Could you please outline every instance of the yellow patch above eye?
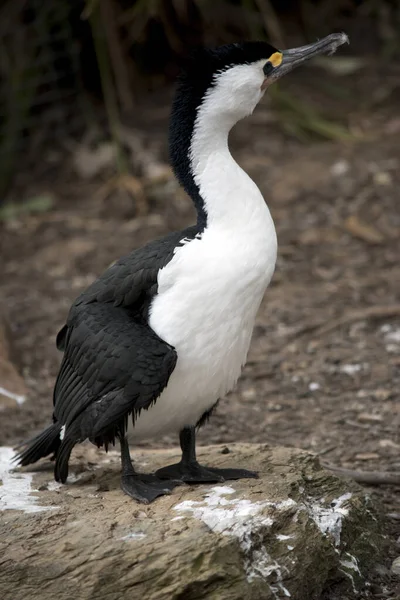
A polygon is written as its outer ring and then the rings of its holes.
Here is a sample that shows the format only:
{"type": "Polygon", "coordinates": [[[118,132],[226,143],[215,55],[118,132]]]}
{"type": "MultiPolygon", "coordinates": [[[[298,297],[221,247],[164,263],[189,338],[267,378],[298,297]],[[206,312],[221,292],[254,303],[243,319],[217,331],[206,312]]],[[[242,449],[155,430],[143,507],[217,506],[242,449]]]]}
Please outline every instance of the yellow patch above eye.
{"type": "Polygon", "coordinates": [[[278,67],[282,62],[283,56],[281,52],[275,52],[269,57],[268,62],[270,62],[271,63],[273,67],[278,67]]]}

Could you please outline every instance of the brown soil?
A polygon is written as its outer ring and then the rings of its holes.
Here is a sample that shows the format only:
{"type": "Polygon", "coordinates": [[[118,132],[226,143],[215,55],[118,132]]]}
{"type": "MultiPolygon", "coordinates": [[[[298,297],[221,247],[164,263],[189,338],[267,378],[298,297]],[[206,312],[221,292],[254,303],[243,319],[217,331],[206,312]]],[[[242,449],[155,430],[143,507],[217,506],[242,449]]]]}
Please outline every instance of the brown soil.
{"type": "MultiPolygon", "coordinates": [[[[347,142],[317,142],[302,144],[283,132],[265,103],[250,120],[239,125],[232,136],[232,147],[239,162],[258,183],[268,202],[277,227],[280,250],[276,273],[259,312],[250,355],[237,389],[221,402],[216,413],[199,435],[200,444],[240,441],[265,442],[313,450],[329,463],[357,470],[400,471],[399,403],[400,361],[399,233],[400,229],[400,160],[398,139],[400,125],[395,94],[399,87],[399,73],[390,73],[392,88],[386,98],[375,100],[370,92],[384,82],[369,75],[337,78],[333,83],[349,92],[345,99],[327,102],[329,111],[350,121],[353,131],[363,134],[360,139],[347,142]]],[[[30,390],[30,400],[20,408],[1,413],[0,445],[8,445],[30,436],[48,423],[52,412],[52,388],[60,360],[53,341],[75,296],[116,258],[155,237],[194,221],[192,209],[172,180],[152,188],[147,197],[148,214],[138,216],[127,192],[116,191],[104,200],[101,181],[80,181],[67,162],[63,169],[30,184],[29,194],[51,192],[56,199],[54,210],[38,216],[27,216],[0,224],[0,252],[4,266],[0,284],[1,295],[7,303],[20,365],[30,390]]],[[[399,488],[385,486],[369,488],[383,512],[389,514],[388,527],[391,543],[386,565],[377,565],[364,598],[399,598],[400,582],[390,572],[391,559],[400,554],[399,488]]],[[[165,112],[160,99],[139,113],[148,149],[158,156],[165,156],[165,112]]],[[[310,96],[323,102],[326,97],[317,85],[318,78],[305,82],[299,77],[291,82],[291,91],[307,102],[310,96]]],[[[165,439],[153,446],[176,444],[177,439],[165,439]]]]}

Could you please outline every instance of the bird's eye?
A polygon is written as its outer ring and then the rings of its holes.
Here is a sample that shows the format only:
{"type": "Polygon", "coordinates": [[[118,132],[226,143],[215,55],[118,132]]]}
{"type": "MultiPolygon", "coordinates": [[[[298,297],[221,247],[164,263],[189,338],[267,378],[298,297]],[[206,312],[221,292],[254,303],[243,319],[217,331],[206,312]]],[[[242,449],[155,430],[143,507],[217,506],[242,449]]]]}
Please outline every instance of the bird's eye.
{"type": "Polygon", "coordinates": [[[283,55],[281,51],[276,51],[270,56],[268,60],[265,64],[263,68],[263,71],[266,77],[270,76],[275,68],[279,67],[281,64],[283,59],[283,55]]]}
{"type": "Polygon", "coordinates": [[[265,76],[269,76],[272,72],[274,69],[274,68],[270,61],[267,61],[264,66],[263,69],[264,74],[265,76]]]}

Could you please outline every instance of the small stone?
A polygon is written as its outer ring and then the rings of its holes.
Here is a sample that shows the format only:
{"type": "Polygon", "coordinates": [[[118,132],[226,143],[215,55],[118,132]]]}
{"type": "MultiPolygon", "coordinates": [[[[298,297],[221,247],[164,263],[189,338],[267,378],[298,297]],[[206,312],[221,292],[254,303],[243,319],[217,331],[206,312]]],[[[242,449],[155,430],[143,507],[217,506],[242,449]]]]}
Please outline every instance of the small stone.
{"type": "Polygon", "coordinates": [[[373,395],[377,400],[384,401],[388,399],[392,396],[393,392],[393,390],[381,388],[377,389],[372,392],[373,395]]]}
{"type": "Polygon", "coordinates": [[[231,452],[229,448],[226,446],[221,450],[221,454],[229,454],[231,452]]]}
{"type": "Polygon", "coordinates": [[[387,186],[391,184],[392,182],[392,178],[390,174],[386,172],[376,172],[373,177],[374,183],[381,186],[387,186]]]}
{"type": "Polygon", "coordinates": [[[320,389],[320,384],[316,382],[311,382],[309,385],[309,390],[312,391],[318,391],[316,390],[320,389]]]}
{"type": "Polygon", "coordinates": [[[391,570],[394,574],[399,575],[400,575],[400,556],[393,561],[391,568],[391,570]]]}
{"type": "Polygon", "coordinates": [[[337,177],[341,177],[346,174],[349,170],[350,166],[347,160],[341,159],[333,164],[331,168],[331,174],[337,177]]]}
{"type": "Polygon", "coordinates": [[[255,398],[257,394],[255,389],[253,388],[247,388],[249,389],[245,389],[242,391],[242,395],[245,400],[250,400],[255,398]]]}
{"type": "Polygon", "coordinates": [[[355,374],[362,370],[363,370],[364,366],[360,364],[344,364],[339,367],[340,371],[350,376],[355,374]]]}

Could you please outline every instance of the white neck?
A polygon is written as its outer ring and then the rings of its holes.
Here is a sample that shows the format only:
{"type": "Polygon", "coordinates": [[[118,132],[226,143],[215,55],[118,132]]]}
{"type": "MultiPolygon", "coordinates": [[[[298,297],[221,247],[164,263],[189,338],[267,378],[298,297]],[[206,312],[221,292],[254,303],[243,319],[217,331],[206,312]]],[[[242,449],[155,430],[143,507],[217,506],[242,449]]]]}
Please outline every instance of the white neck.
{"type": "Polygon", "coordinates": [[[193,133],[190,151],[191,165],[194,178],[204,202],[207,215],[207,227],[218,224],[234,226],[257,216],[258,212],[267,210],[264,200],[257,186],[233,158],[228,147],[228,137],[230,129],[234,125],[229,118],[214,117],[208,113],[206,103],[200,108],[193,133]]]}

